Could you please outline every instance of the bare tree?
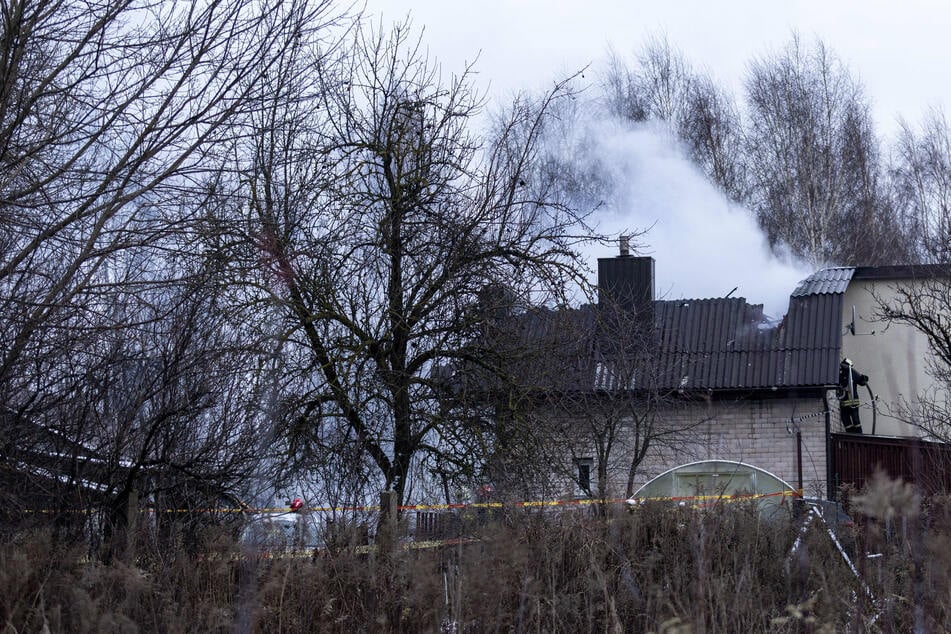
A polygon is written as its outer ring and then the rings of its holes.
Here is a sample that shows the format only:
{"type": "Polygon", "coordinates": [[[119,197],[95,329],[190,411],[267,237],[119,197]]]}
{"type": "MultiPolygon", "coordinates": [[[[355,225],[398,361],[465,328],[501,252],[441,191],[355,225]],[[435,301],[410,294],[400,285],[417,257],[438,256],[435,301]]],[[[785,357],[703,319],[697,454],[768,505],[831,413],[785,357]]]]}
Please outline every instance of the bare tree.
{"type": "Polygon", "coordinates": [[[487,450],[481,478],[508,495],[564,495],[566,482],[584,495],[604,499],[624,493],[631,496],[644,459],[662,449],[678,450],[695,439],[691,432],[704,421],[678,415],[685,398],[661,376],[662,358],[652,318],[615,304],[603,296],[599,304],[556,310],[538,308],[515,311],[498,316],[486,338],[493,363],[468,376],[472,393],[468,402],[473,411],[481,404],[484,418],[495,423],[483,425],[487,450]]]}
{"type": "Polygon", "coordinates": [[[632,69],[616,54],[611,55],[604,81],[606,100],[609,112],[624,119],[635,121],[659,120],[675,122],[679,120],[686,109],[695,75],[681,52],[673,47],[665,37],[649,39],[636,55],[636,64],[632,69]]]}
{"type": "Polygon", "coordinates": [[[927,262],[943,262],[951,259],[951,128],[944,113],[940,111],[930,111],[918,132],[907,122],[902,122],[892,167],[891,179],[897,212],[915,243],[915,254],[919,260],[927,262]]]}
{"type": "MultiPolygon", "coordinates": [[[[220,159],[212,150],[233,134],[233,125],[246,111],[249,100],[291,36],[279,20],[280,3],[253,8],[243,3],[164,4],[124,2],[81,3],[66,0],[52,3],[15,2],[3,5],[3,92],[0,107],[3,177],[0,187],[5,239],[0,264],[4,344],[0,367],[0,383],[14,392],[32,379],[18,369],[25,359],[44,358],[46,345],[60,341],[65,328],[50,334],[45,327],[100,306],[85,294],[93,286],[109,283],[111,262],[134,258],[145,269],[152,253],[161,255],[173,244],[190,240],[184,223],[201,208],[213,174],[220,169],[220,159]]],[[[159,258],[155,270],[168,270],[159,258]]],[[[13,403],[23,397],[7,393],[13,403]]]]}
{"type": "Polygon", "coordinates": [[[248,370],[257,360],[257,353],[247,348],[239,332],[229,327],[225,315],[214,308],[219,297],[215,283],[207,279],[205,284],[192,283],[176,292],[161,288],[151,305],[139,307],[137,328],[102,332],[97,349],[101,352],[99,364],[89,367],[77,393],[69,396],[70,409],[60,414],[72,423],[66,430],[102,461],[95,479],[106,504],[109,524],[123,529],[128,518],[128,509],[148,501],[158,512],[159,522],[195,519],[184,512],[218,506],[243,496],[257,475],[262,446],[259,439],[264,425],[255,404],[262,390],[248,379],[248,370]]]}
{"type": "Polygon", "coordinates": [[[440,414],[445,365],[467,354],[479,323],[478,298],[484,287],[498,282],[535,297],[560,298],[568,281],[582,279],[574,247],[585,231],[578,216],[565,207],[552,204],[531,180],[539,128],[561,87],[539,101],[519,100],[497,122],[494,137],[481,139],[469,131],[480,108],[468,70],[444,84],[437,69],[422,54],[407,25],[397,25],[390,34],[360,27],[332,63],[314,63],[316,95],[306,95],[307,82],[288,87],[296,109],[289,112],[277,102],[255,131],[254,161],[248,167],[247,201],[250,208],[246,236],[254,237],[249,254],[266,265],[265,278],[250,279],[267,295],[281,334],[276,342],[286,360],[285,402],[293,402],[303,440],[327,447],[345,447],[374,466],[380,484],[403,498],[410,490],[414,464],[447,450],[448,423],[440,414]]]}
{"type": "Polygon", "coordinates": [[[873,263],[901,259],[902,254],[893,251],[903,243],[894,239],[890,211],[880,177],[881,171],[866,100],[861,87],[845,67],[820,40],[808,48],[797,37],[779,54],[754,61],[746,81],[747,104],[746,149],[750,183],[749,201],[772,245],[784,245],[813,265],[873,263]]]}
{"type": "Polygon", "coordinates": [[[247,472],[247,397],[254,391],[237,368],[252,363],[220,308],[216,285],[208,280],[221,271],[214,252],[216,208],[241,124],[255,108],[266,79],[306,27],[316,29],[326,24],[327,4],[226,1],[160,3],[125,0],[32,2],[0,1],[0,274],[0,390],[11,428],[30,429],[3,456],[14,469],[40,472],[44,468],[11,458],[13,451],[68,459],[41,474],[50,482],[64,479],[97,492],[97,504],[118,505],[138,479],[134,472],[163,473],[151,487],[179,488],[185,481],[218,490],[232,489],[247,472]]]}
{"type": "Polygon", "coordinates": [[[706,175],[731,198],[739,200],[745,191],[741,120],[733,98],[718,86],[709,75],[693,68],[685,58],[665,37],[649,39],[635,55],[633,64],[629,64],[614,53],[610,56],[603,83],[604,104],[608,114],[633,122],[656,121],[667,122],[676,138],[685,145],[689,156],[706,175]]]}
{"type": "Polygon", "coordinates": [[[715,84],[709,76],[697,75],[691,83],[683,110],[678,118],[677,124],[680,137],[687,147],[690,156],[708,178],[733,200],[743,200],[747,193],[746,169],[743,151],[743,128],[737,107],[732,97],[715,84]]]}
{"type": "MultiPolygon", "coordinates": [[[[584,453],[590,454],[596,477],[596,489],[589,487],[588,494],[601,499],[620,493],[619,484],[627,497],[632,496],[641,465],[650,454],[662,449],[676,449],[695,439],[690,432],[703,421],[686,419],[679,423],[676,414],[684,401],[673,387],[666,385],[659,371],[661,364],[659,342],[653,327],[653,319],[633,313],[602,298],[597,310],[591,349],[590,376],[586,389],[563,393],[560,404],[569,414],[569,423],[562,431],[570,446],[573,462],[578,463],[584,453]]],[[[584,473],[575,468],[572,473],[577,477],[584,473]]]]}
{"type": "Polygon", "coordinates": [[[559,395],[585,385],[591,341],[591,311],[585,310],[518,305],[501,301],[483,326],[478,344],[482,351],[478,360],[461,363],[457,373],[460,415],[478,445],[480,461],[473,468],[474,483],[492,485],[501,496],[525,498],[563,494],[564,480],[572,477],[572,470],[564,468],[566,459],[570,464],[571,448],[561,430],[565,416],[559,405],[559,395]]]}

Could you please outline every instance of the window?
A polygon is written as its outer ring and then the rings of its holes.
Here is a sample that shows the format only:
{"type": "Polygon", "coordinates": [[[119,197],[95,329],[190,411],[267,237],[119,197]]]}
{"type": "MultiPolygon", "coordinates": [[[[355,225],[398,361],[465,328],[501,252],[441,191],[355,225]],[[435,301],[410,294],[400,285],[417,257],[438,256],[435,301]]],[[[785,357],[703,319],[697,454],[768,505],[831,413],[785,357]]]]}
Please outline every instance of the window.
{"type": "Polygon", "coordinates": [[[591,470],[593,463],[592,459],[588,458],[581,458],[576,461],[578,470],[577,477],[577,482],[582,494],[587,495],[591,495],[591,470]]]}
{"type": "Polygon", "coordinates": [[[753,481],[752,474],[745,472],[736,472],[732,473],[681,473],[675,474],[675,495],[682,496],[707,495],[715,496],[749,492],[753,490],[753,481]]]}

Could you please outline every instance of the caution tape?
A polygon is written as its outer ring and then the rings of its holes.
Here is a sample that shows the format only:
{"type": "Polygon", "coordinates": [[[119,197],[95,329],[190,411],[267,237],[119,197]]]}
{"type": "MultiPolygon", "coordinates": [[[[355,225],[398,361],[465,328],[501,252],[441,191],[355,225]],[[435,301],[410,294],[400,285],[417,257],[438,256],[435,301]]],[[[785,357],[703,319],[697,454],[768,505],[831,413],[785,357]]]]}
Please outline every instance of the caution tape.
{"type": "MultiPolygon", "coordinates": [[[[529,508],[631,503],[636,504],[655,501],[704,503],[712,501],[729,501],[754,500],[779,496],[800,498],[804,495],[801,490],[786,490],[778,492],[751,494],[673,496],[658,496],[639,498],[610,498],[606,499],[594,498],[531,501],[401,505],[396,508],[400,511],[436,511],[474,509],[529,508]]],[[[341,507],[327,506],[299,507],[211,507],[191,509],[162,509],[148,508],[140,509],[141,513],[185,514],[194,513],[216,513],[241,515],[245,514],[252,515],[298,514],[308,512],[342,513],[353,512],[379,512],[379,505],[341,507]]],[[[24,513],[42,514],[89,513],[91,509],[22,509],[24,513]]]]}
{"type": "MultiPolygon", "coordinates": [[[[451,503],[445,504],[423,504],[401,505],[396,507],[398,511],[430,511],[476,509],[529,508],[587,505],[596,504],[613,504],[624,503],[627,499],[593,499],[586,498],[580,499],[500,502],[451,503]]],[[[379,512],[379,505],[341,507],[319,506],[294,508],[290,507],[252,508],[216,508],[194,509],[164,509],[157,511],[164,513],[188,513],[203,512],[269,514],[316,512],[342,513],[349,512],[379,512]]]]}
{"type": "Polygon", "coordinates": [[[732,503],[752,500],[754,501],[774,497],[782,497],[780,504],[784,505],[787,497],[801,499],[803,496],[802,491],[785,490],[785,491],[761,494],[744,494],[664,497],[641,498],[628,500],[633,505],[654,501],[663,502],[676,502],[683,506],[689,506],[693,508],[706,508],[722,503],[732,503]]]}
{"type": "Polygon", "coordinates": [[[710,501],[727,500],[731,501],[750,500],[779,496],[786,497],[802,497],[802,491],[790,490],[776,492],[757,494],[747,494],[743,493],[727,495],[706,495],[684,496],[662,497],[632,498],[631,502],[662,501],[710,501]]]}

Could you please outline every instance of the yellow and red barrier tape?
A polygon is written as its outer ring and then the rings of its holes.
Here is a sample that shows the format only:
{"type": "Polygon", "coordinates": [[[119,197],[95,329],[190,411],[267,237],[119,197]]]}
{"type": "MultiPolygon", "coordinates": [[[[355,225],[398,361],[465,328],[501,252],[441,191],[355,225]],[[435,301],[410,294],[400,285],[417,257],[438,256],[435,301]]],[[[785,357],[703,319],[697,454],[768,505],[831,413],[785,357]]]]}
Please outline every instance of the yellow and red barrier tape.
{"type": "MultiPolygon", "coordinates": [[[[524,508],[536,508],[606,504],[662,502],[692,503],[702,505],[717,502],[730,502],[778,497],[802,498],[802,491],[786,490],[777,492],[757,494],[706,495],[634,498],[629,499],[619,498],[600,499],[600,498],[506,502],[490,502],[404,505],[396,507],[400,511],[427,511],[477,509],[524,508]]],[[[165,509],[144,508],[140,512],[183,513],[265,514],[320,512],[342,513],[349,512],[378,512],[381,508],[377,505],[336,507],[332,506],[292,507],[227,508],[165,509]]],[[[58,510],[54,509],[23,509],[24,513],[51,514],[78,512],[87,512],[87,509],[58,510]]]]}
{"type": "Polygon", "coordinates": [[[726,495],[708,495],[686,496],[664,497],[652,497],[632,499],[631,502],[663,501],[688,502],[703,501],[731,501],[752,500],[773,497],[787,497],[802,498],[802,490],[784,490],[776,492],[757,494],[745,494],[745,493],[726,495]]]}
{"type": "Polygon", "coordinates": [[[782,497],[781,504],[785,503],[786,498],[803,498],[802,490],[785,490],[777,492],[758,494],[707,495],[666,497],[654,497],[631,499],[632,503],[637,504],[656,501],[660,502],[669,501],[676,502],[682,505],[689,505],[695,508],[711,506],[720,503],[728,503],[776,497],[782,497]]]}

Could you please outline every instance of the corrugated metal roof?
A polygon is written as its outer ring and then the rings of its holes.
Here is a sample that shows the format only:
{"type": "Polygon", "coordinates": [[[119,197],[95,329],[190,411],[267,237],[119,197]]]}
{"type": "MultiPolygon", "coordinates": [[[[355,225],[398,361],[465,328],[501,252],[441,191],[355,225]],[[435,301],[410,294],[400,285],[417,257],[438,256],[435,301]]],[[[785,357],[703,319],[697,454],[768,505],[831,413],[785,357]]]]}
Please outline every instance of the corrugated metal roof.
{"type": "Polygon", "coordinates": [[[521,314],[508,326],[510,341],[521,348],[518,374],[538,388],[556,390],[627,389],[651,386],[661,389],[722,390],[786,389],[828,386],[837,384],[842,330],[843,294],[856,269],[838,268],[821,270],[800,283],[791,296],[788,313],[780,323],[766,321],[761,305],[751,305],[743,298],[655,301],[653,329],[618,333],[596,306],[554,311],[540,310],[521,314]],[[653,334],[646,341],[644,332],[653,334]]]}
{"type": "Polygon", "coordinates": [[[853,267],[837,267],[823,269],[814,273],[800,283],[790,296],[797,297],[815,294],[827,294],[844,293],[855,271],[853,267]]]}
{"type": "Polygon", "coordinates": [[[840,334],[841,294],[819,294],[791,298],[790,312],[781,324],[770,324],[763,319],[761,306],[748,304],[743,298],[664,301],[655,302],[658,384],[665,387],[688,389],[734,389],[783,388],[830,385],[837,381],[840,334]]]}

